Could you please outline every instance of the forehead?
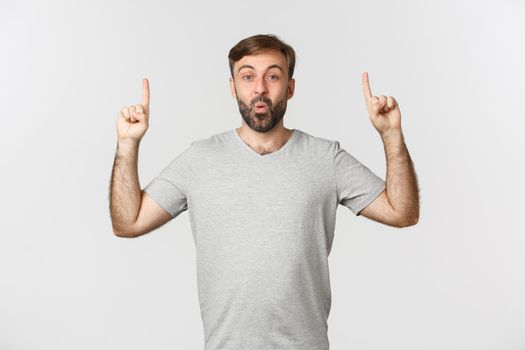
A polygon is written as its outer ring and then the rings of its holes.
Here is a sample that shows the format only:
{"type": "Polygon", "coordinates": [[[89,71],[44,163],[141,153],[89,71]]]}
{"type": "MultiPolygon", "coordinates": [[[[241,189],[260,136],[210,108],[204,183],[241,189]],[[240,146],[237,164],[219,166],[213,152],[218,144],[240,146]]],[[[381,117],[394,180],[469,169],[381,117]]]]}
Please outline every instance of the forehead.
{"type": "Polygon", "coordinates": [[[245,65],[253,66],[257,70],[263,70],[272,65],[276,64],[282,67],[284,71],[287,65],[286,56],[282,52],[274,50],[251,55],[243,56],[240,60],[235,63],[234,68],[236,72],[245,65]]]}

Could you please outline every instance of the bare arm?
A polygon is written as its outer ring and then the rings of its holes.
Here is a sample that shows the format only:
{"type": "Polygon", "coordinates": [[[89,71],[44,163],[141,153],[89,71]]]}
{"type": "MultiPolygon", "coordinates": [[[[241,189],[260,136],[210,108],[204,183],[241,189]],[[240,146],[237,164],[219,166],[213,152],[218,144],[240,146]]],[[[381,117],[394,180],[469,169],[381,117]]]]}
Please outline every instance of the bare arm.
{"type": "Polygon", "coordinates": [[[139,183],[137,166],[139,143],[130,141],[124,141],[118,143],[112,172],[110,188],[110,209],[113,231],[117,236],[128,236],[131,234],[129,231],[136,221],[140,209],[141,197],[141,191],[139,183]]]}
{"type": "Polygon", "coordinates": [[[122,108],[117,123],[117,147],[110,184],[110,212],[114,234],[121,237],[136,237],[157,228],[171,219],[171,215],[150,198],[145,192],[141,191],[138,176],[138,153],[140,141],[148,128],[150,95],[148,79],[143,79],[143,90],[142,103],[122,108]]]}
{"type": "Polygon", "coordinates": [[[413,164],[406,146],[401,128],[401,115],[398,103],[392,96],[373,96],[369,84],[368,73],[364,72],[362,76],[362,83],[365,100],[370,118],[374,126],[380,134],[384,145],[387,163],[386,190],[368,206],[361,211],[362,215],[371,219],[397,227],[402,227],[414,225],[419,221],[419,191],[413,164]]]}
{"type": "Polygon", "coordinates": [[[419,191],[414,166],[404,141],[403,133],[399,130],[386,133],[382,135],[387,162],[387,178],[386,180],[388,197],[393,207],[399,218],[408,225],[412,225],[416,224],[419,218],[419,191]]]}
{"type": "Polygon", "coordinates": [[[404,227],[414,225],[417,223],[419,216],[419,191],[414,166],[404,141],[403,133],[399,130],[381,134],[384,145],[387,163],[386,190],[371,204],[361,211],[362,215],[371,219],[399,227],[404,227]]]}

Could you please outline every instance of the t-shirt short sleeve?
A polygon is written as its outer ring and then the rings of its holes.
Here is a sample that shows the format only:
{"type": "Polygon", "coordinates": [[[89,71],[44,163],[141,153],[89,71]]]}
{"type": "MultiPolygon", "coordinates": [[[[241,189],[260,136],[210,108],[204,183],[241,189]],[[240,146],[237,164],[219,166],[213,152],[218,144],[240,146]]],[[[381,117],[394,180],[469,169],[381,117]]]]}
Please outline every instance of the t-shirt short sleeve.
{"type": "Polygon", "coordinates": [[[343,148],[341,148],[339,142],[335,140],[335,146],[334,163],[337,193],[338,203],[347,207],[356,215],[360,215],[361,210],[365,208],[385,190],[386,186],[386,182],[358,160],[343,148]]]}
{"type": "Polygon", "coordinates": [[[187,201],[187,193],[192,177],[192,167],[191,167],[194,148],[193,141],[192,144],[179,154],[155,177],[151,181],[143,190],[160,206],[164,209],[174,218],[184,211],[188,210],[187,201]]]}

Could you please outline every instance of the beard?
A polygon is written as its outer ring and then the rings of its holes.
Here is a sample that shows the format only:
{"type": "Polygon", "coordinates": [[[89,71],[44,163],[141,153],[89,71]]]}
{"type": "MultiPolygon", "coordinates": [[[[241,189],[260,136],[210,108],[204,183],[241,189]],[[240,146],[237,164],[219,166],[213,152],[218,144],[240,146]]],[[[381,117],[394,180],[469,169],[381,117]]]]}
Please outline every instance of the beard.
{"type": "Polygon", "coordinates": [[[252,130],[263,133],[267,132],[280,122],[286,112],[287,102],[286,95],[274,105],[270,99],[264,96],[259,95],[250,102],[250,107],[239,99],[237,99],[239,110],[245,122],[252,130]],[[255,103],[262,102],[267,105],[266,111],[261,113],[255,111],[255,103]]]}

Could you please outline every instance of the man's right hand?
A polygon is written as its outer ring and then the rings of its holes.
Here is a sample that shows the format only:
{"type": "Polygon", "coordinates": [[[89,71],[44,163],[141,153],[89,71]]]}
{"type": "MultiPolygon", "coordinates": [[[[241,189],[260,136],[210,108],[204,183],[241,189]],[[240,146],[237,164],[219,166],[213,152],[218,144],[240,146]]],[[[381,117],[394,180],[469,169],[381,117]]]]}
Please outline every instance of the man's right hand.
{"type": "Polygon", "coordinates": [[[117,121],[117,130],[118,142],[128,142],[139,143],[148,128],[149,114],[149,103],[150,99],[149,82],[147,78],[143,78],[143,91],[142,104],[138,104],[125,107],[120,110],[120,115],[117,121]]]}

